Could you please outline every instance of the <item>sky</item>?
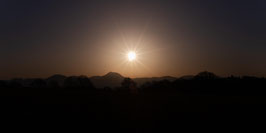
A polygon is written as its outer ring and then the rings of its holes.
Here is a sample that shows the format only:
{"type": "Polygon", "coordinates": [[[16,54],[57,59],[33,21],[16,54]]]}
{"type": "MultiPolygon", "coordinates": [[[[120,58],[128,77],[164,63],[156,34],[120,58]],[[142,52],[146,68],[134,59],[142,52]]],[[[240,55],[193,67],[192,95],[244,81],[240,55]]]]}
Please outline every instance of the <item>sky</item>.
{"type": "Polygon", "coordinates": [[[211,71],[221,76],[238,75],[266,76],[266,0],[260,0],[156,0],[81,0],[45,0],[41,1],[31,0],[0,0],[0,79],[6,79],[18,77],[47,77],[54,74],[75,75],[85,75],[89,76],[98,75],[103,75],[109,72],[118,72],[124,76],[133,77],[177,76],[196,74],[201,71],[211,71]],[[136,60],[131,62],[127,61],[127,52],[135,51],[137,55],[136,60]]]}

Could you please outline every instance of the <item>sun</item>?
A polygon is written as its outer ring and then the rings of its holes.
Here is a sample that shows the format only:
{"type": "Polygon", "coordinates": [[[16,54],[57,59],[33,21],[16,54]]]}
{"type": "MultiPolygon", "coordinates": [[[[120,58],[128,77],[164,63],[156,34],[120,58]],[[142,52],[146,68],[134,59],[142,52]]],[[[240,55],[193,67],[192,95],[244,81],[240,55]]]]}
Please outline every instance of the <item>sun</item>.
{"type": "Polygon", "coordinates": [[[133,51],[129,51],[131,52],[128,52],[127,56],[129,61],[134,61],[136,58],[136,53],[133,51]]]}

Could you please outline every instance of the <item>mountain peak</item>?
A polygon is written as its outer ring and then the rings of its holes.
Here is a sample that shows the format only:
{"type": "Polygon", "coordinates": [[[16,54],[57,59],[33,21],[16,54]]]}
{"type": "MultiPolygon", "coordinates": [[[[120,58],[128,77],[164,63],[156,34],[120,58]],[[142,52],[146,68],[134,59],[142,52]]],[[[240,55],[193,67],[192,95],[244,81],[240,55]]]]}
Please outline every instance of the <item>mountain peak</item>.
{"type": "Polygon", "coordinates": [[[218,78],[218,76],[211,72],[205,71],[199,73],[194,77],[196,78],[200,78],[209,79],[213,79],[218,78]]]}
{"type": "Polygon", "coordinates": [[[118,73],[114,72],[110,72],[103,76],[104,77],[116,77],[123,78],[123,76],[118,73]]]}
{"type": "Polygon", "coordinates": [[[57,74],[53,75],[47,78],[48,79],[65,79],[67,77],[65,76],[60,74],[57,74]]]}
{"type": "Polygon", "coordinates": [[[122,81],[123,81],[124,77],[118,73],[114,72],[110,72],[105,75],[101,76],[95,76],[90,78],[91,81],[96,87],[101,88],[107,87],[107,86],[112,88],[114,87],[116,87],[120,86],[122,81]]]}

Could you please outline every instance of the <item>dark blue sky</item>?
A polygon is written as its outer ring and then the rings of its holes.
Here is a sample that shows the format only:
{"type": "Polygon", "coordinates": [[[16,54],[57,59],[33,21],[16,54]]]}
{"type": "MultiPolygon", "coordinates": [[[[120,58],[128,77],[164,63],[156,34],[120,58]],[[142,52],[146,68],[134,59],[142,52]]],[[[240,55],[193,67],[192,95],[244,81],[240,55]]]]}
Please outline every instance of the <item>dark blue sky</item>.
{"type": "Polygon", "coordinates": [[[236,75],[247,75],[266,76],[266,0],[161,0],[147,1],[141,0],[96,0],[92,1],[66,0],[45,0],[41,1],[31,0],[0,0],[0,62],[0,79],[16,77],[45,77],[57,73],[68,75],[101,75],[109,71],[116,71],[126,76],[136,77],[145,76],[160,76],[164,75],[179,76],[189,74],[194,74],[203,70],[213,71],[219,75],[225,76],[233,74],[236,75]],[[138,69],[130,71],[126,68],[120,69],[128,66],[118,66],[119,62],[118,55],[114,54],[121,52],[117,49],[124,49],[118,43],[122,44],[121,33],[125,35],[128,40],[136,38],[142,33],[145,28],[144,42],[138,47],[144,51],[155,51],[153,53],[140,57],[145,67],[135,65],[138,69]],[[149,69],[149,73],[144,69],[149,69]]]}

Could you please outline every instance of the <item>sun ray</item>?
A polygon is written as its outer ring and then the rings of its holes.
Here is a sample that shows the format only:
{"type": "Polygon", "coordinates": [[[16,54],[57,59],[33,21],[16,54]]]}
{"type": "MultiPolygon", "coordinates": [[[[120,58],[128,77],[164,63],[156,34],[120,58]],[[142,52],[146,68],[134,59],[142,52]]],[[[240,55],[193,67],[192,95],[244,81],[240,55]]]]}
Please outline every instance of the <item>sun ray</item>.
{"type": "Polygon", "coordinates": [[[147,71],[152,75],[155,76],[159,76],[155,74],[153,70],[150,70],[152,69],[141,62],[142,61],[137,60],[136,62],[139,64],[147,71]]]}
{"type": "Polygon", "coordinates": [[[137,50],[139,46],[143,40],[143,37],[146,31],[146,26],[145,26],[139,36],[135,46],[134,49],[135,50],[137,50]]]}
{"type": "Polygon", "coordinates": [[[158,52],[166,48],[159,48],[155,49],[145,50],[145,52],[143,51],[137,54],[140,55],[145,55],[146,54],[158,52]]]}
{"type": "Polygon", "coordinates": [[[150,20],[147,20],[147,21],[143,29],[140,34],[138,39],[134,48],[135,52],[137,50],[140,44],[142,44],[143,40],[144,37],[146,32],[147,32],[147,30],[150,26],[150,20]]]}

